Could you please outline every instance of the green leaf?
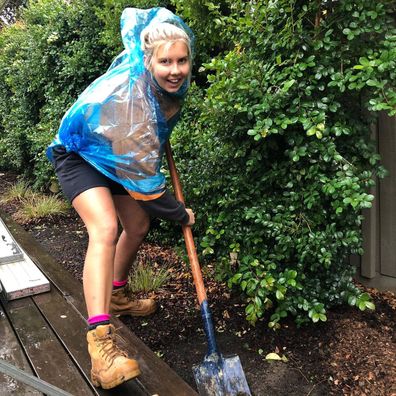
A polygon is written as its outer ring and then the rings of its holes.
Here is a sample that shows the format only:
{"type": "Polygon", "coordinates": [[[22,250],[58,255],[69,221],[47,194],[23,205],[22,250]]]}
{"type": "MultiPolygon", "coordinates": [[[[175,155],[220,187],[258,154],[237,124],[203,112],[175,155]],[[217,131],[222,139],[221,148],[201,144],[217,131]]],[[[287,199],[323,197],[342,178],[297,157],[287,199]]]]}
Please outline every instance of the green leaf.
{"type": "Polygon", "coordinates": [[[276,298],[279,300],[283,300],[285,296],[284,295],[280,290],[277,290],[276,293],[276,298]]]}
{"type": "Polygon", "coordinates": [[[370,79],[366,81],[366,84],[369,86],[378,86],[378,81],[371,79],[370,79]]]}
{"type": "Polygon", "coordinates": [[[312,126],[309,130],[308,128],[307,135],[308,136],[312,136],[316,134],[316,130],[317,132],[315,125],[313,128],[312,126]]]}
{"type": "Polygon", "coordinates": [[[297,286],[295,285],[297,284],[295,279],[289,279],[287,283],[293,287],[297,286]]]}
{"type": "Polygon", "coordinates": [[[325,314],[321,313],[319,313],[319,319],[324,322],[327,321],[327,316],[325,314]]]}
{"type": "Polygon", "coordinates": [[[296,81],[297,80],[293,79],[288,81],[287,80],[284,84],[283,89],[284,92],[287,92],[290,88],[296,81]]]}
{"type": "Polygon", "coordinates": [[[262,301],[260,297],[256,296],[254,301],[257,307],[260,308],[262,307],[262,301]]]}
{"type": "Polygon", "coordinates": [[[252,304],[248,304],[245,309],[246,314],[251,314],[254,310],[254,305],[252,304]]]}
{"type": "Polygon", "coordinates": [[[350,296],[348,299],[348,304],[352,306],[354,306],[355,305],[357,300],[355,296],[350,296]]]}
{"type": "Polygon", "coordinates": [[[313,313],[311,318],[314,323],[317,323],[320,319],[320,314],[318,313],[313,313]]]}

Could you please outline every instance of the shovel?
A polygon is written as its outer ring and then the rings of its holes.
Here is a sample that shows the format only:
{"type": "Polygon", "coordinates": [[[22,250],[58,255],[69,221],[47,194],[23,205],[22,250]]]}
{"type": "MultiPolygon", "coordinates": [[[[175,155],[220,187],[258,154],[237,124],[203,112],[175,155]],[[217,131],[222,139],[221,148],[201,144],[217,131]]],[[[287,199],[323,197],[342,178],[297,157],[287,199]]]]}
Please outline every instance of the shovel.
{"type": "MultiPolygon", "coordinates": [[[[199,262],[194,243],[191,227],[183,225],[182,228],[190,264],[203,320],[203,325],[208,344],[208,351],[202,364],[193,367],[193,372],[198,391],[201,396],[252,396],[239,358],[237,355],[225,358],[221,355],[218,350],[215,337],[215,332],[199,262]]],[[[184,203],[184,199],[179,179],[172,154],[169,141],[166,146],[166,154],[175,195],[177,200],[184,203]]]]}

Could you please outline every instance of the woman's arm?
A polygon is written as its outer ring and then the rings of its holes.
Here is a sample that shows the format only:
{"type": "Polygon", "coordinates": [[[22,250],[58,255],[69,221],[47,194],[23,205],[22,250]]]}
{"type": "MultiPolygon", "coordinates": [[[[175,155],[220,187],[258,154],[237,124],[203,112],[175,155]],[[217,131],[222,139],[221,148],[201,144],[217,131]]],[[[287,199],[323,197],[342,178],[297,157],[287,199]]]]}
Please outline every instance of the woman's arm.
{"type": "Polygon", "coordinates": [[[156,199],[147,201],[143,201],[137,200],[139,204],[150,216],[175,221],[180,223],[184,225],[190,225],[194,224],[195,220],[194,214],[191,209],[186,209],[183,203],[177,201],[171,193],[167,189],[164,194],[160,197],[156,199]]]}

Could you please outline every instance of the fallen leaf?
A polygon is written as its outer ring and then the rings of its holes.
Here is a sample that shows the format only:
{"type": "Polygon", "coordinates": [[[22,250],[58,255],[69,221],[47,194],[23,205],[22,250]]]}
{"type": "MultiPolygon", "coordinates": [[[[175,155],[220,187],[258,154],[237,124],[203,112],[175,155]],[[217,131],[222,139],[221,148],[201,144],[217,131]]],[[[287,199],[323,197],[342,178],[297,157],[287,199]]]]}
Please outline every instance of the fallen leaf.
{"type": "Polygon", "coordinates": [[[281,357],[276,353],[270,353],[266,355],[265,359],[268,360],[281,360],[281,357]]]}
{"type": "Polygon", "coordinates": [[[266,355],[265,359],[268,360],[280,360],[284,362],[288,362],[288,358],[284,355],[281,356],[276,353],[270,353],[266,355]]]}

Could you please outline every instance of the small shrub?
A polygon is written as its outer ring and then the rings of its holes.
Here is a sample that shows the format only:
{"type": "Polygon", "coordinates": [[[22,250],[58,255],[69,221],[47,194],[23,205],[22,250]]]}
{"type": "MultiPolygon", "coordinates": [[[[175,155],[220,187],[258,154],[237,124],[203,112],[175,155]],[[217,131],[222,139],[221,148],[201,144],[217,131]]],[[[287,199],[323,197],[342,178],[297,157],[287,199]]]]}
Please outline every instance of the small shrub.
{"type": "Polygon", "coordinates": [[[157,290],[165,284],[168,280],[170,276],[169,272],[166,269],[160,268],[153,269],[153,266],[146,264],[139,264],[135,269],[132,275],[130,276],[128,285],[130,290],[134,293],[138,293],[141,292],[146,293],[151,292],[157,290]]]}

